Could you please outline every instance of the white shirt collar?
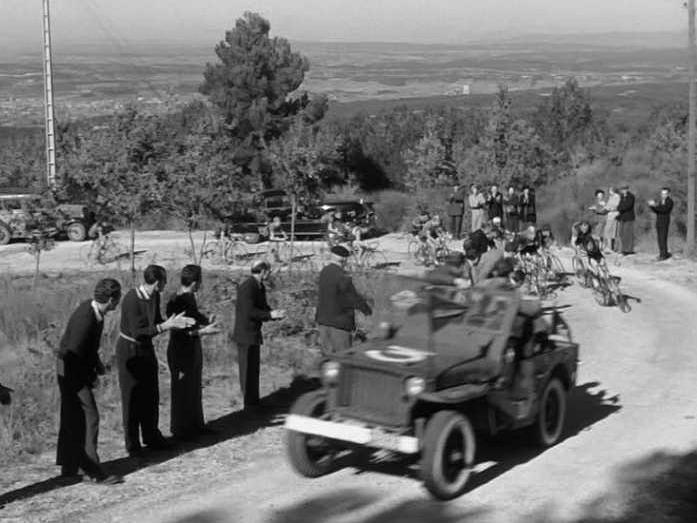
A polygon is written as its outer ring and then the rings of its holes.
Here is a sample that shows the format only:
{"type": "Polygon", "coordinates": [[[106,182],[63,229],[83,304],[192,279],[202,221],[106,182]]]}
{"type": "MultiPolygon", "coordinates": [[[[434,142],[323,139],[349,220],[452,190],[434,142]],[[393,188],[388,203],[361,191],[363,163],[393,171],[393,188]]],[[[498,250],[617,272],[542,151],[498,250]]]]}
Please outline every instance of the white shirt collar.
{"type": "Polygon", "coordinates": [[[103,315],[99,308],[99,307],[98,303],[94,300],[92,300],[91,305],[92,308],[94,312],[96,318],[98,322],[102,322],[103,320],[103,315]]]}
{"type": "Polygon", "coordinates": [[[140,285],[136,290],[138,297],[144,300],[149,300],[151,297],[151,293],[148,292],[144,285],[140,285]]]}

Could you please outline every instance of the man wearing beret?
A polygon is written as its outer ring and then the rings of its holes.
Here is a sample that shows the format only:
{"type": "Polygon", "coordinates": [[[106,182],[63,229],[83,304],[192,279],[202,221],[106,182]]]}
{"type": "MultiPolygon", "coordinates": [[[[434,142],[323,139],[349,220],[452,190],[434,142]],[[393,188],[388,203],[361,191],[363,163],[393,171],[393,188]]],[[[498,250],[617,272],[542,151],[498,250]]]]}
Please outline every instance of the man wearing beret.
{"type": "Polygon", "coordinates": [[[235,310],[235,321],[232,338],[237,347],[238,353],[239,378],[245,410],[255,410],[259,405],[260,347],[263,341],[261,329],[262,323],[271,320],[282,319],[285,315],[284,311],[271,309],[266,299],[266,289],[264,283],[268,278],[271,272],[271,265],[266,261],[258,261],[251,266],[251,275],[238,286],[235,310]]]}
{"type": "Polygon", "coordinates": [[[349,348],[352,343],[352,334],[355,329],[355,309],[366,315],[372,314],[372,310],[365,298],[356,291],[350,276],[345,270],[345,265],[350,252],[344,246],[334,246],[331,250],[332,260],[320,271],[319,282],[318,303],[316,311],[316,318],[319,328],[320,341],[324,355],[340,352],[349,348]]]}

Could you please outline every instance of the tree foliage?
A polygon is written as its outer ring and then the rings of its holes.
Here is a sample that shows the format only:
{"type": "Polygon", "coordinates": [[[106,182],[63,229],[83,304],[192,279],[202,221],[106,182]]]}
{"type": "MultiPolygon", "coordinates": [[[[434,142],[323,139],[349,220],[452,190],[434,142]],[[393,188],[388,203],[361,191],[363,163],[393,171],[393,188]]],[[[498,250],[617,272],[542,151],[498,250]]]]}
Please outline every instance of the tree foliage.
{"type": "Polygon", "coordinates": [[[263,144],[270,142],[282,135],[298,114],[311,123],[317,121],[323,117],[327,107],[327,98],[322,96],[311,99],[306,93],[291,97],[300,87],[309,68],[309,62],[304,56],[292,50],[286,38],[270,37],[271,24],[257,13],[246,12],[243,17],[237,20],[234,29],[227,31],[224,39],[214,48],[219,62],[206,65],[203,84],[200,89],[221,112],[228,132],[237,142],[236,162],[248,172],[259,175],[264,182],[268,183],[270,178],[270,166],[263,144]]]}

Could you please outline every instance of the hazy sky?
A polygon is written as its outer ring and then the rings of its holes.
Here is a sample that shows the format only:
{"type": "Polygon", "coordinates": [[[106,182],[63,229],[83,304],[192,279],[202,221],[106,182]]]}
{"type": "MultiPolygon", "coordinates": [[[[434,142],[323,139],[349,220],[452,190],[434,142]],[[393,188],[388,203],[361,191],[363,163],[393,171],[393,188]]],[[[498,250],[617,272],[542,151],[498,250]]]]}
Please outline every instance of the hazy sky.
{"type": "MultiPolygon", "coordinates": [[[[346,41],[378,41],[432,43],[451,43],[498,34],[606,32],[619,31],[673,31],[683,29],[687,24],[687,15],[681,0],[256,0],[51,0],[55,43],[102,40],[108,33],[128,43],[148,38],[215,43],[245,10],[258,11],[271,20],[273,33],[295,40],[346,41]]],[[[0,0],[0,46],[6,48],[35,46],[40,44],[41,0],[0,0]]]]}

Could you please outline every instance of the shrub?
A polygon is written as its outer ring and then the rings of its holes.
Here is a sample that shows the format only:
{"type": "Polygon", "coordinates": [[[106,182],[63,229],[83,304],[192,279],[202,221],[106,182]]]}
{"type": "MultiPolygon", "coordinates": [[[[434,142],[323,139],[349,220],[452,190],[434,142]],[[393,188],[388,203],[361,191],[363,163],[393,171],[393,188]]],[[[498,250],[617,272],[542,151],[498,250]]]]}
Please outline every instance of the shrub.
{"type": "Polygon", "coordinates": [[[374,199],[374,207],[376,214],[377,222],[379,227],[389,232],[395,232],[400,230],[405,222],[415,209],[415,205],[410,196],[405,193],[393,190],[387,190],[375,194],[374,199]]]}

